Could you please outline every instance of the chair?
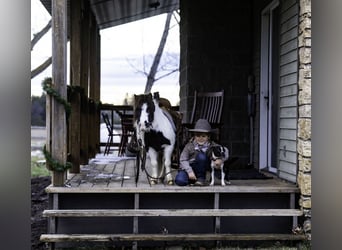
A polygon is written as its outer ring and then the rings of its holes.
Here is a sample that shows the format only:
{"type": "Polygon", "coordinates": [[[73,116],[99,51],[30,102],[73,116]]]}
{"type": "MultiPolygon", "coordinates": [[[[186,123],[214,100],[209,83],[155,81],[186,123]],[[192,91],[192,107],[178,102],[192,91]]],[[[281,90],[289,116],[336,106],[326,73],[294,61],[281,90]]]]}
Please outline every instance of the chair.
{"type": "Polygon", "coordinates": [[[104,113],[102,113],[102,116],[108,131],[108,138],[105,146],[104,155],[108,155],[110,151],[110,148],[113,142],[113,135],[114,137],[113,130],[113,126],[108,116],[108,114],[104,113]]]}
{"type": "Polygon", "coordinates": [[[134,132],[133,119],[133,114],[120,114],[122,131],[121,140],[120,140],[118,156],[122,156],[125,155],[126,150],[128,142],[129,142],[129,138],[133,136],[134,132]]]}
{"type": "Polygon", "coordinates": [[[194,94],[194,98],[192,111],[189,124],[183,124],[186,129],[193,128],[197,120],[201,118],[207,119],[217,136],[216,140],[220,142],[220,132],[222,125],[221,120],[224,101],[224,90],[219,91],[215,92],[199,92],[195,90],[194,94]]]}

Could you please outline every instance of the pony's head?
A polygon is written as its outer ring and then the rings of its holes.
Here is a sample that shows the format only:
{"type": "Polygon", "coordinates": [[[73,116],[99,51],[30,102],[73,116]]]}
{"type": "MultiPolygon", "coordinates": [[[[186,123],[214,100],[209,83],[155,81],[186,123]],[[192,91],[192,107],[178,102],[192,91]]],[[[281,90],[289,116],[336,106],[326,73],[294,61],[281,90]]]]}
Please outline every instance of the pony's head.
{"type": "Polygon", "coordinates": [[[152,124],[154,120],[154,115],[156,107],[154,100],[151,93],[148,94],[134,95],[135,106],[134,117],[135,123],[137,127],[140,131],[148,131],[153,128],[152,124]]]}

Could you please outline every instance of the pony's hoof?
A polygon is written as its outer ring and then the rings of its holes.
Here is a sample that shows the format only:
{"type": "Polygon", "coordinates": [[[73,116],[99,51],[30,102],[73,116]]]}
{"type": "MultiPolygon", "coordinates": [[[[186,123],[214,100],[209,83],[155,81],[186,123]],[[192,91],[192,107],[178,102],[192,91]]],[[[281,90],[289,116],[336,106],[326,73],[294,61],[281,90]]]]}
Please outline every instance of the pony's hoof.
{"type": "Polygon", "coordinates": [[[167,180],[167,185],[174,185],[174,181],[173,180],[169,180],[168,182],[167,180]]]}
{"type": "Polygon", "coordinates": [[[157,183],[157,181],[153,180],[151,180],[150,183],[152,185],[156,185],[157,183]]]}

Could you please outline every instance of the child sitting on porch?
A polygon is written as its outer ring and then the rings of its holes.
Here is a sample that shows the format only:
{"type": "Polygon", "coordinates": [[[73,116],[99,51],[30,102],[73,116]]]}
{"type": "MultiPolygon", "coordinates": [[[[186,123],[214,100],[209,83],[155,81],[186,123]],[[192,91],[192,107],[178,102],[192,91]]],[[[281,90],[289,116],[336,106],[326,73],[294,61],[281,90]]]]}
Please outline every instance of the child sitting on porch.
{"type": "MultiPolygon", "coordinates": [[[[196,123],[194,129],[190,129],[189,131],[194,132],[194,135],[191,139],[185,146],[180,156],[180,170],[177,174],[175,178],[175,183],[180,186],[192,185],[201,186],[206,185],[206,171],[211,171],[211,162],[210,158],[207,154],[209,148],[213,146],[218,146],[220,145],[210,140],[212,129],[209,123],[206,119],[199,119],[196,123]]],[[[221,166],[222,162],[227,160],[229,156],[229,150],[224,146],[225,154],[223,159],[219,158],[215,160],[215,166],[221,166]]]]}

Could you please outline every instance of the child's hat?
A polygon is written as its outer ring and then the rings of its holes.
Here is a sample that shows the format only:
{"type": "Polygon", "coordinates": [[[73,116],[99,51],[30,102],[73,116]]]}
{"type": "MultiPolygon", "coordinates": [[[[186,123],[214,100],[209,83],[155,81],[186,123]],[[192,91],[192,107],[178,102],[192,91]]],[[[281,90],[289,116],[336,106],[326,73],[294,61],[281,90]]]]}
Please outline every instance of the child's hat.
{"type": "Polygon", "coordinates": [[[194,129],[189,129],[189,131],[194,132],[199,132],[208,133],[212,132],[212,130],[211,126],[207,120],[205,119],[199,119],[196,123],[194,129]]]}

